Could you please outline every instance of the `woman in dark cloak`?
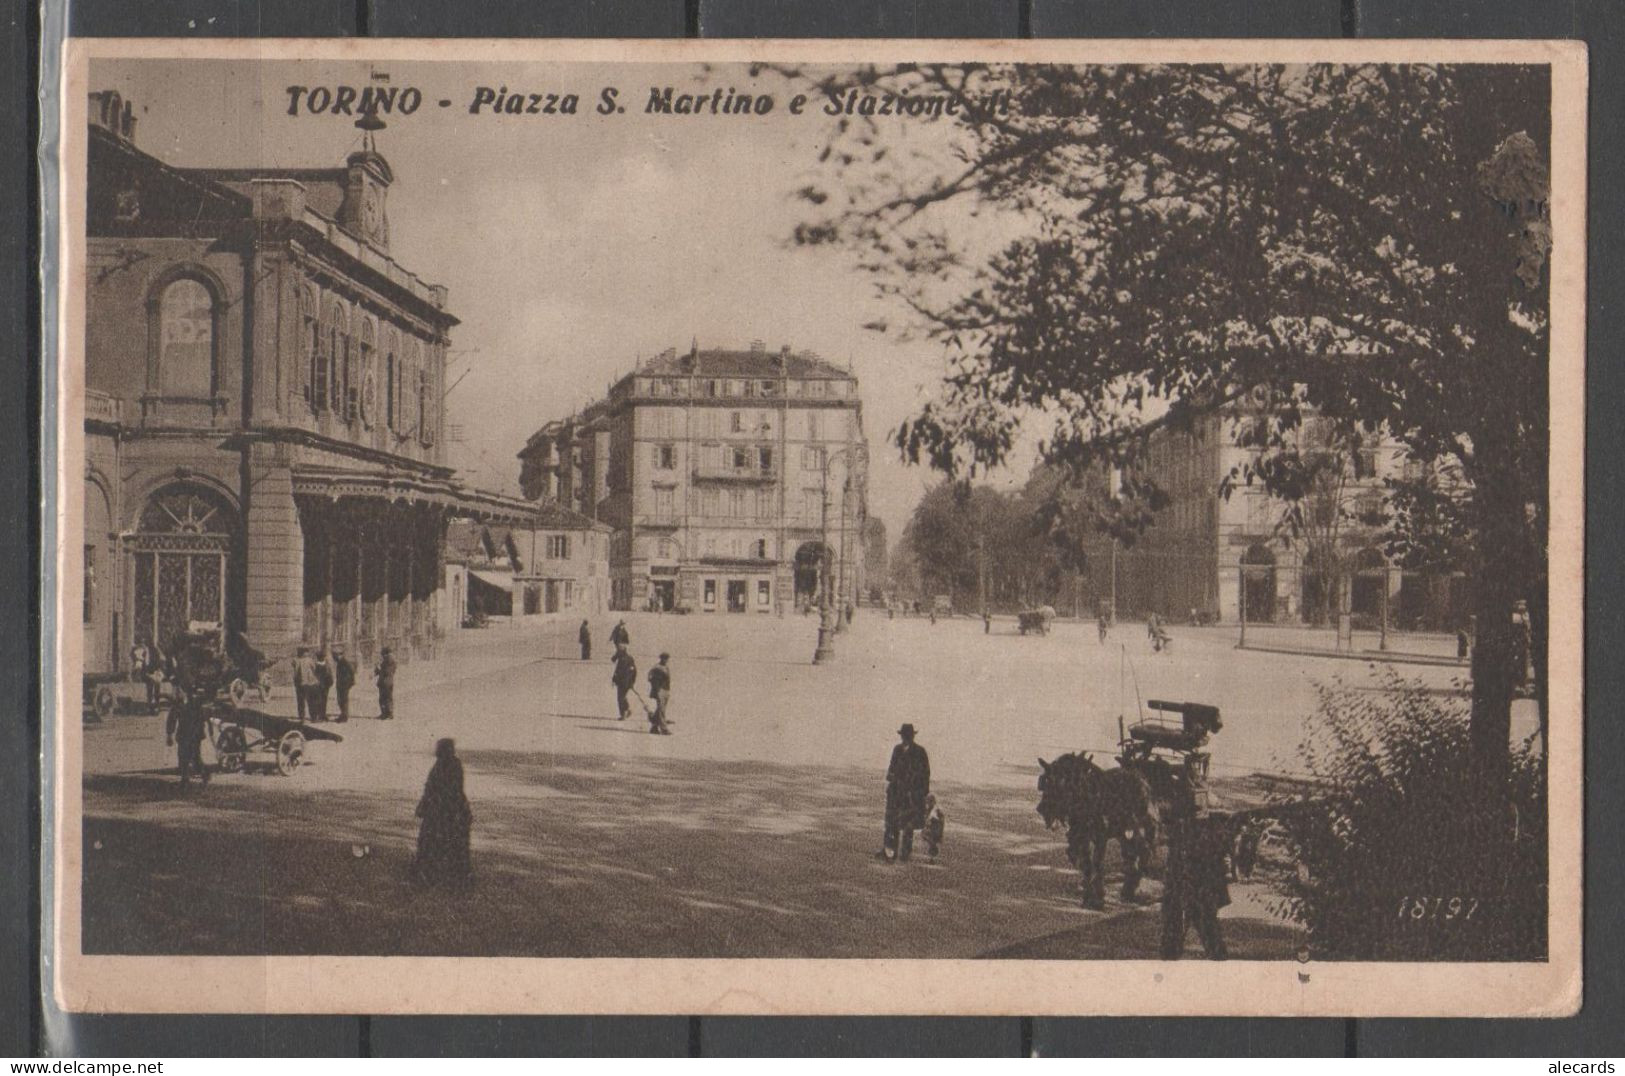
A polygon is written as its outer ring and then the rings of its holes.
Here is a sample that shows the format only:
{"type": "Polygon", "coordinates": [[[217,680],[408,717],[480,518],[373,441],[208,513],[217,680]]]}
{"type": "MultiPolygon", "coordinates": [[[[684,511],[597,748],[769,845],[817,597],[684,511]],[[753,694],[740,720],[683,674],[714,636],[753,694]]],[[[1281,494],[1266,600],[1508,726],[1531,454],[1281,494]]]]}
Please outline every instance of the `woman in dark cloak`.
{"type": "Polygon", "coordinates": [[[455,753],[455,741],[445,737],[436,744],[436,761],[429,774],[415,815],[421,820],[416,855],[412,869],[413,880],[429,884],[466,884],[472,879],[470,840],[472,813],[464,792],[464,773],[462,763],[455,753]]]}

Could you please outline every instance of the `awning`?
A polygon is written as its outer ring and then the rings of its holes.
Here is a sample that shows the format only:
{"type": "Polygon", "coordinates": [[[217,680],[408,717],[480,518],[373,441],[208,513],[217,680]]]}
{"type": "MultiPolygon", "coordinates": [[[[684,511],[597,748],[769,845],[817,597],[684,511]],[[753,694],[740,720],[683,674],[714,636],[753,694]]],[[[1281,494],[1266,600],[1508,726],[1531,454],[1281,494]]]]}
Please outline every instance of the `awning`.
{"type": "Polygon", "coordinates": [[[470,569],[469,574],[483,583],[510,593],[512,592],[514,580],[512,575],[508,573],[477,569],[470,569]]]}

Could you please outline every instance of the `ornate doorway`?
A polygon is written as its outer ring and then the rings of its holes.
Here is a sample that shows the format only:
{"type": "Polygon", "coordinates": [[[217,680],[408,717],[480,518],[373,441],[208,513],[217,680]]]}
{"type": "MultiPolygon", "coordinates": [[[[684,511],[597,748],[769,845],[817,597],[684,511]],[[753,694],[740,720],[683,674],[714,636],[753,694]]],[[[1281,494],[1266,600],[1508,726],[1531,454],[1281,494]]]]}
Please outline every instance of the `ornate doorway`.
{"type": "Polygon", "coordinates": [[[185,484],[166,487],[154,494],[143,512],[133,542],[134,599],[131,629],[133,640],[150,640],[169,653],[193,622],[228,627],[227,597],[230,575],[230,560],[237,533],[237,514],[221,496],[200,486],[185,484]]]}

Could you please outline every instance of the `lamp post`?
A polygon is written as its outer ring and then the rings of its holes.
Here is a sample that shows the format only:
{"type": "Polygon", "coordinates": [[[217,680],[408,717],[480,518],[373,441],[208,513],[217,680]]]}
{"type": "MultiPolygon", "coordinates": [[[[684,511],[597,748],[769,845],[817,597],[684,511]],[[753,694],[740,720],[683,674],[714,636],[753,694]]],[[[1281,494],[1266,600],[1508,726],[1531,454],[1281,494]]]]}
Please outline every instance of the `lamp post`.
{"type": "MultiPolygon", "coordinates": [[[[832,594],[829,550],[828,503],[829,467],[837,458],[845,456],[863,463],[867,455],[863,445],[850,445],[845,448],[825,455],[821,469],[821,496],[820,619],[817,644],[813,660],[814,664],[823,664],[834,660],[833,638],[836,631],[836,613],[832,594]]],[[[843,494],[842,511],[842,538],[844,547],[844,536],[846,505],[843,494]]],[[[850,489],[850,473],[842,488],[850,489]]]]}

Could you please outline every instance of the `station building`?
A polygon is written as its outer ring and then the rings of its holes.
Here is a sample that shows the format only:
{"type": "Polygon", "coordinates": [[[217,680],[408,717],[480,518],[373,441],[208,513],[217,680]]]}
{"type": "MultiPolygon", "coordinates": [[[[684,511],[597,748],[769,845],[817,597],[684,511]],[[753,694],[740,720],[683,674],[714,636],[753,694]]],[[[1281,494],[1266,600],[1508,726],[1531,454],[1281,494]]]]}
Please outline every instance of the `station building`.
{"type": "Polygon", "coordinates": [[[388,193],[396,178],[368,130],[362,148],[334,166],[288,169],[175,167],[137,147],[135,110],[115,92],[91,94],[87,196],[84,602],[86,672],[121,669],[134,642],[150,640],[165,648],[193,622],[219,624],[275,660],[302,643],[344,643],[365,663],[386,643],[403,659],[433,654],[440,636],[445,532],[452,517],[514,525],[534,517],[536,504],[466,488],[446,463],[441,433],[446,349],[455,325],[446,287],[425,281],[391,256],[388,193]]]}

